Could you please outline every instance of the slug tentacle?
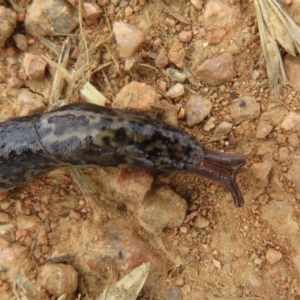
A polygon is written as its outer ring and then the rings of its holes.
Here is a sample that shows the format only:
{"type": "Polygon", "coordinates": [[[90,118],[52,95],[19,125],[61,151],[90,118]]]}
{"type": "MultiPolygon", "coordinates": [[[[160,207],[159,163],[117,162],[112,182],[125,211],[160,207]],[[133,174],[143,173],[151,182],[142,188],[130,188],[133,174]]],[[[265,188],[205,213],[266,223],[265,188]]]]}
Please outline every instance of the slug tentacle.
{"type": "Polygon", "coordinates": [[[203,147],[204,153],[203,159],[198,169],[195,173],[202,176],[217,182],[221,184],[231,192],[234,202],[237,207],[243,206],[244,200],[241,192],[236,182],[236,177],[237,173],[246,162],[244,156],[238,156],[226,153],[218,152],[211,150],[207,149],[203,147]]]}
{"type": "Polygon", "coordinates": [[[232,194],[236,206],[242,206],[243,198],[236,182],[236,174],[246,161],[243,157],[226,154],[209,150],[183,132],[158,120],[154,120],[140,113],[112,109],[89,104],[76,103],[64,106],[56,110],[43,114],[24,118],[20,118],[0,124],[0,190],[13,187],[21,183],[60,167],[70,165],[100,167],[116,167],[120,168],[154,170],[169,172],[181,171],[197,174],[216,181],[224,185],[232,194]]]}

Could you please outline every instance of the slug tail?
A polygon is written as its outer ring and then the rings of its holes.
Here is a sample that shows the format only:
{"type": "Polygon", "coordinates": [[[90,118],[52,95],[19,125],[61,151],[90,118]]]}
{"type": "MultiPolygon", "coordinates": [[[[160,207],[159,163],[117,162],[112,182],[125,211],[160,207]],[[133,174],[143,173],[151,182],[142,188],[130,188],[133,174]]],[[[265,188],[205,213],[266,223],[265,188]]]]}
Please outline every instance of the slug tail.
{"type": "Polygon", "coordinates": [[[231,192],[234,202],[235,206],[242,207],[244,203],[244,199],[236,181],[236,176],[241,167],[247,162],[243,156],[238,156],[226,153],[218,152],[204,148],[204,154],[203,159],[196,173],[204,177],[217,182],[221,184],[231,192]]]}

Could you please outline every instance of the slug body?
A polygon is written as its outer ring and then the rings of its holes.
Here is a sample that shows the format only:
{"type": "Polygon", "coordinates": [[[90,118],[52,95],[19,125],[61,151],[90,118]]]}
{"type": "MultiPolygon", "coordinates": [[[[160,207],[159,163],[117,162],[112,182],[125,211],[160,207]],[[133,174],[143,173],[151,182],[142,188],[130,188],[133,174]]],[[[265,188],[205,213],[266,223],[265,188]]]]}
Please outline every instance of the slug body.
{"type": "Polygon", "coordinates": [[[60,167],[70,165],[100,167],[113,167],[133,169],[156,170],[167,172],[181,171],[191,173],[209,178],[222,184],[231,192],[236,206],[243,206],[243,198],[236,182],[236,175],[238,171],[245,163],[244,157],[209,150],[183,132],[158,120],[154,120],[138,112],[130,112],[92,105],[79,103],[67,105],[48,113],[11,120],[0,124],[0,190],[9,189],[26,181],[60,167]]]}

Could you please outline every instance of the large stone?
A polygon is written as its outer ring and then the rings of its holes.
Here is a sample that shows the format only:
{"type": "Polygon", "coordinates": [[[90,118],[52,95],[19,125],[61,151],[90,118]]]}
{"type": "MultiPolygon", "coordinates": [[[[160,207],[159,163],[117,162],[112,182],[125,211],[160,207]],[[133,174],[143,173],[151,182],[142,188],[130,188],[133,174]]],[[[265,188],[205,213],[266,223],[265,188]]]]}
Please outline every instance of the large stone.
{"type": "Polygon", "coordinates": [[[78,16],[77,9],[73,7],[64,0],[33,0],[31,4],[27,10],[25,22],[26,32],[34,36],[52,36],[60,34],[67,34],[69,33],[78,26],[78,16]]]}

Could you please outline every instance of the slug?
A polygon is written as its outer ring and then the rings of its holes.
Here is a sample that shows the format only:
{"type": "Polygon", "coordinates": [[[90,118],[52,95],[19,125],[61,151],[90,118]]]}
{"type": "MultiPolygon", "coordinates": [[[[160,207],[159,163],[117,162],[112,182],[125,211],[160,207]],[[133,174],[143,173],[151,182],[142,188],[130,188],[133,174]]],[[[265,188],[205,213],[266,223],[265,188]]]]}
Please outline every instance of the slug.
{"type": "Polygon", "coordinates": [[[132,112],[108,108],[86,103],[77,103],[64,106],[58,109],[43,114],[13,119],[0,124],[0,191],[12,188],[24,182],[60,167],[71,165],[86,167],[113,167],[131,169],[154,170],[169,172],[180,171],[199,175],[218,182],[231,192],[235,205],[239,207],[243,205],[244,200],[236,181],[236,174],[245,163],[245,157],[209,150],[185,133],[158,120],[154,120],[138,112],[132,112]]]}

